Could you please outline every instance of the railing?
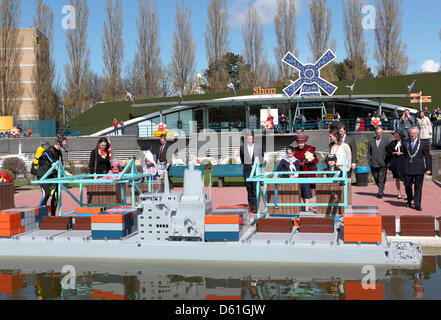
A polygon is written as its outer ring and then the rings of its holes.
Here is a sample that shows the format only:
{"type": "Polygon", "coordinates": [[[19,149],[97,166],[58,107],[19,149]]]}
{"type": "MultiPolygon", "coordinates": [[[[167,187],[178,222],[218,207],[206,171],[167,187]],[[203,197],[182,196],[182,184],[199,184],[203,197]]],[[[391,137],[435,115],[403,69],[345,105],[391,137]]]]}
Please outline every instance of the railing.
{"type": "Polygon", "coordinates": [[[257,219],[260,219],[261,215],[268,216],[268,207],[299,207],[306,205],[303,203],[269,203],[267,196],[267,185],[272,184],[276,185],[283,184],[314,184],[337,183],[342,183],[344,187],[343,186],[344,199],[343,203],[315,203],[314,206],[329,207],[327,206],[346,207],[348,204],[348,182],[347,173],[345,169],[346,165],[346,158],[344,155],[343,158],[344,169],[342,172],[332,171],[316,171],[278,172],[265,172],[259,162],[259,158],[257,157],[254,162],[250,176],[246,181],[251,182],[256,182],[256,190],[258,209],[257,219]],[[295,174],[313,174],[317,175],[328,174],[336,174],[343,173],[341,178],[334,177],[332,178],[280,178],[274,179],[273,176],[277,175],[281,176],[294,173],[295,174]],[[262,198],[265,208],[263,212],[260,211],[260,206],[261,200],[262,198]]]}

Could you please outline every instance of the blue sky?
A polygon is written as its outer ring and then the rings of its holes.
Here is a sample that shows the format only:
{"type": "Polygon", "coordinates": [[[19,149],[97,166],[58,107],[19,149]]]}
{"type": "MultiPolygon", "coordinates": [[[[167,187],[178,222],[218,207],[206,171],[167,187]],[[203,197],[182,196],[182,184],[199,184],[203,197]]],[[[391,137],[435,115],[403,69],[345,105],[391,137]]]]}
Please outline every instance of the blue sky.
{"type": "MultiPolygon", "coordinates": [[[[441,9],[441,2],[437,0],[424,0],[419,2],[412,0],[403,0],[403,12],[402,21],[403,29],[402,38],[404,43],[408,45],[407,52],[410,61],[408,73],[421,71],[421,67],[426,60],[433,60],[439,64],[441,58],[441,41],[438,35],[441,28],[441,20],[439,16],[441,9]]],[[[243,41],[240,25],[241,17],[248,2],[255,2],[264,23],[265,50],[270,63],[275,64],[273,50],[276,44],[273,21],[276,0],[228,0],[228,5],[230,9],[230,51],[242,54],[243,50],[243,41]]],[[[103,30],[105,0],[88,0],[90,10],[88,40],[91,56],[91,69],[96,72],[101,73],[103,68],[101,39],[103,30]]],[[[207,16],[206,9],[208,0],[186,0],[192,11],[193,39],[197,46],[196,59],[196,71],[202,73],[207,67],[207,62],[205,50],[204,33],[206,29],[207,16]]],[[[163,63],[170,63],[172,50],[174,25],[174,7],[175,1],[169,0],[158,1],[160,20],[161,44],[161,56],[163,63]]],[[[44,0],[54,11],[54,57],[58,71],[64,79],[64,65],[67,61],[65,46],[65,31],[62,27],[62,7],[69,4],[69,0],[44,0]]],[[[136,49],[136,36],[137,0],[123,0],[124,24],[125,64],[130,63],[133,59],[136,49]]],[[[305,62],[312,62],[309,48],[307,35],[310,29],[309,14],[309,0],[297,0],[297,46],[299,50],[299,58],[305,62]]],[[[346,55],[344,46],[342,9],[340,0],[328,0],[328,4],[332,9],[332,36],[336,41],[337,45],[336,49],[337,61],[342,61],[346,55]]],[[[22,0],[22,14],[20,27],[32,27],[35,8],[35,0],[22,0]]],[[[376,63],[373,57],[374,49],[374,30],[366,30],[366,37],[368,44],[368,65],[375,70],[376,63]]],[[[375,5],[375,0],[365,0],[364,5],[375,5]]]]}

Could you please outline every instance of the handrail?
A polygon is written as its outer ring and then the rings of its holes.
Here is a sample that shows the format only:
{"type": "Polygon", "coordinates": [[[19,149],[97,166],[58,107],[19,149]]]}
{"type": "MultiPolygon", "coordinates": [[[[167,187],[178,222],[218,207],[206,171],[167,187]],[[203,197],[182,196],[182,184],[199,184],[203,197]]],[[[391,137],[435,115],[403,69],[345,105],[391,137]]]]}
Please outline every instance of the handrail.
{"type": "MultiPolygon", "coordinates": [[[[125,188],[125,183],[129,183],[131,190],[131,197],[132,205],[135,205],[135,190],[142,194],[142,192],[138,186],[142,184],[148,184],[150,193],[152,190],[152,175],[150,174],[138,173],[134,159],[132,159],[127,165],[121,174],[92,174],[73,176],[68,177],[61,161],[57,161],[40,180],[32,181],[31,184],[57,184],[59,201],[59,216],[63,216],[62,211],[62,192],[63,190],[77,203],[82,207],[115,206],[119,204],[83,204],[83,189],[84,185],[105,185],[120,184],[121,190],[123,195],[123,206],[127,203],[125,188]],[[80,184],[80,199],[77,199],[63,184],[80,184]],[[56,169],[57,171],[57,178],[48,178],[56,169]],[[114,177],[114,179],[95,179],[100,177],[114,177]],[[147,183],[141,181],[142,178],[148,178],[147,183]]],[[[65,215],[70,215],[74,213],[69,213],[65,215]]]]}
{"type": "MultiPolygon", "coordinates": [[[[306,205],[302,203],[282,203],[284,204],[269,203],[267,197],[267,185],[274,184],[274,185],[283,184],[296,184],[309,183],[307,184],[343,183],[344,189],[344,198],[343,203],[334,204],[324,203],[316,203],[313,205],[322,207],[329,206],[346,207],[348,204],[348,185],[346,167],[346,157],[344,154],[343,158],[344,170],[342,171],[343,175],[341,178],[337,177],[329,178],[279,178],[268,178],[268,176],[281,175],[286,175],[290,173],[286,172],[260,172],[261,168],[259,158],[256,157],[250,176],[246,181],[251,182],[256,182],[256,190],[258,209],[257,217],[259,220],[261,216],[260,203],[262,198],[265,208],[263,212],[266,218],[268,214],[268,207],[298,207],[306,205]],[[264,191],[262,192],[261,184],[263,184],[264,191]]],[[[313,174],[317,175],[324,174],[339,174],[339,171],[296,171],[295,174],[313,174]]]]}

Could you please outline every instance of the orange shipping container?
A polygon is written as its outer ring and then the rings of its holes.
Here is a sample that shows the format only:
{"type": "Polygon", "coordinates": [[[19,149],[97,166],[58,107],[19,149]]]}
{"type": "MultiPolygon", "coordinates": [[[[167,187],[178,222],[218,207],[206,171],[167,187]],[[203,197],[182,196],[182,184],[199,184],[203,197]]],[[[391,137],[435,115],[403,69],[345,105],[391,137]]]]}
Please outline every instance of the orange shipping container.
{"type": "Polygon", "coordinates": [[[93,289],[93,298],[95,299],[114,300],[125,300],[125,296],[124,295],[120,295],[114,294],[111,292],[103,292],[99,290],[93,289]]]}
{"type": "Polygon", "coordinates": [[[345,233],[344,236],[344,242],[359,242],[372,243],[381,242],[382,240],[382,235],[380,234],[359,234],[353,233],[355,234],[349,234],[345,233]]]}
{"type": "Polygon", "coordinates": [[[0,293],[7,294],[13,294],[14,292],[15,291],[20,289],[23,288],[23,283],[21,275],[19,274],[12,275],[8,274],[0,274],[0,293]]]}
{"type": "Polygon", "coordinates": [[[102,212],[102,208],[96,208],[80,207],[81,208],[77,208],[76,211],[77,214],[98,214],[102,212]]]}
{"type": "Polygon", "coordinates": [[[0,212],[0,222],[5,222],[18,221],[16,220],[21,221],[21,213],[19,212],[0,212]]]}
{"type": "Polygon", "coordinates": [[[381,234],[382,230],[382,226],[360,226],[350,225],[344,227],[344,233],[352,234],[355,233],[376,234],[381,234]]]}
{"type": "Polygon", "coordinates": [[[0,237],[10,237],[20,234],[19,229],[3,230],[2,228],[0,231],[0,237]]]}
{"type": "Polygon", "coordinates": [[[114,214],[105,214],[101,215],[97,215],[91,216],[91,222],[94,223],[124,223],[124,215],[114,214]]]}
{"type": "Polygon", "coordinates": [[[359,226],[381,226],[382,224],[381,220],[381,216],[377,215],[373,215],[355,214],[346,214],[344,218],[344,223],[345,227],[348,226],[352,225],[359,226]]]}
{"type": "Polygon", "coordinates": [[[375,285],[375,289],[371,289],[365,290],[363,287],[361,282],[345,281],[345,294],[346,300],[384,300],[384,290],[383,285],[377,282],[375,285]]]}
{"type": "Polygon", "coordinates": [[[240,217],[235,215],[206,215],[205,218],[205,224],[240,224],[240,217]]]}

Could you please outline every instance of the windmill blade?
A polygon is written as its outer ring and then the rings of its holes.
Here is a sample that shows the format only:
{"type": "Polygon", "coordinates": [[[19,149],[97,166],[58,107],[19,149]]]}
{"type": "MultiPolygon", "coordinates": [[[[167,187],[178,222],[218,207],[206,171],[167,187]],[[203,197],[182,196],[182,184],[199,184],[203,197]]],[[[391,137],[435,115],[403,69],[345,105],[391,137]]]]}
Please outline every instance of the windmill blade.
{"type": "Polygon", "coordinates": [[[317,81],[317,83],[323,91],[330,96],[332,96],[338,88],[332,84],[325,80],[320,77],[319,77],[317,81]]]}
{"type": "Polygon", "coordinates": [[[302,78],[301,78],[296,81],[295,82],[291,81],[291,85],[286,88],[283,90],[286,95],[290,97],[294,96],[297,91],[301,88],[304,83],[304,79],[302,78]]]}
{"type": "Polygon", "coordinates": [[[304,71],[305,70],[305,66],[290,52],[288,52],[282,60],[282,62],[286,63],[300,72],[304,71]]]}
{"type": "Polygon", "coordinates": [[[335,59],[336,59],[336,55],[331,51],[333,50],[328,49],[328,51],[316,62],[315,66],[317,69],[321,69],[322,68],[335,59]]]}

